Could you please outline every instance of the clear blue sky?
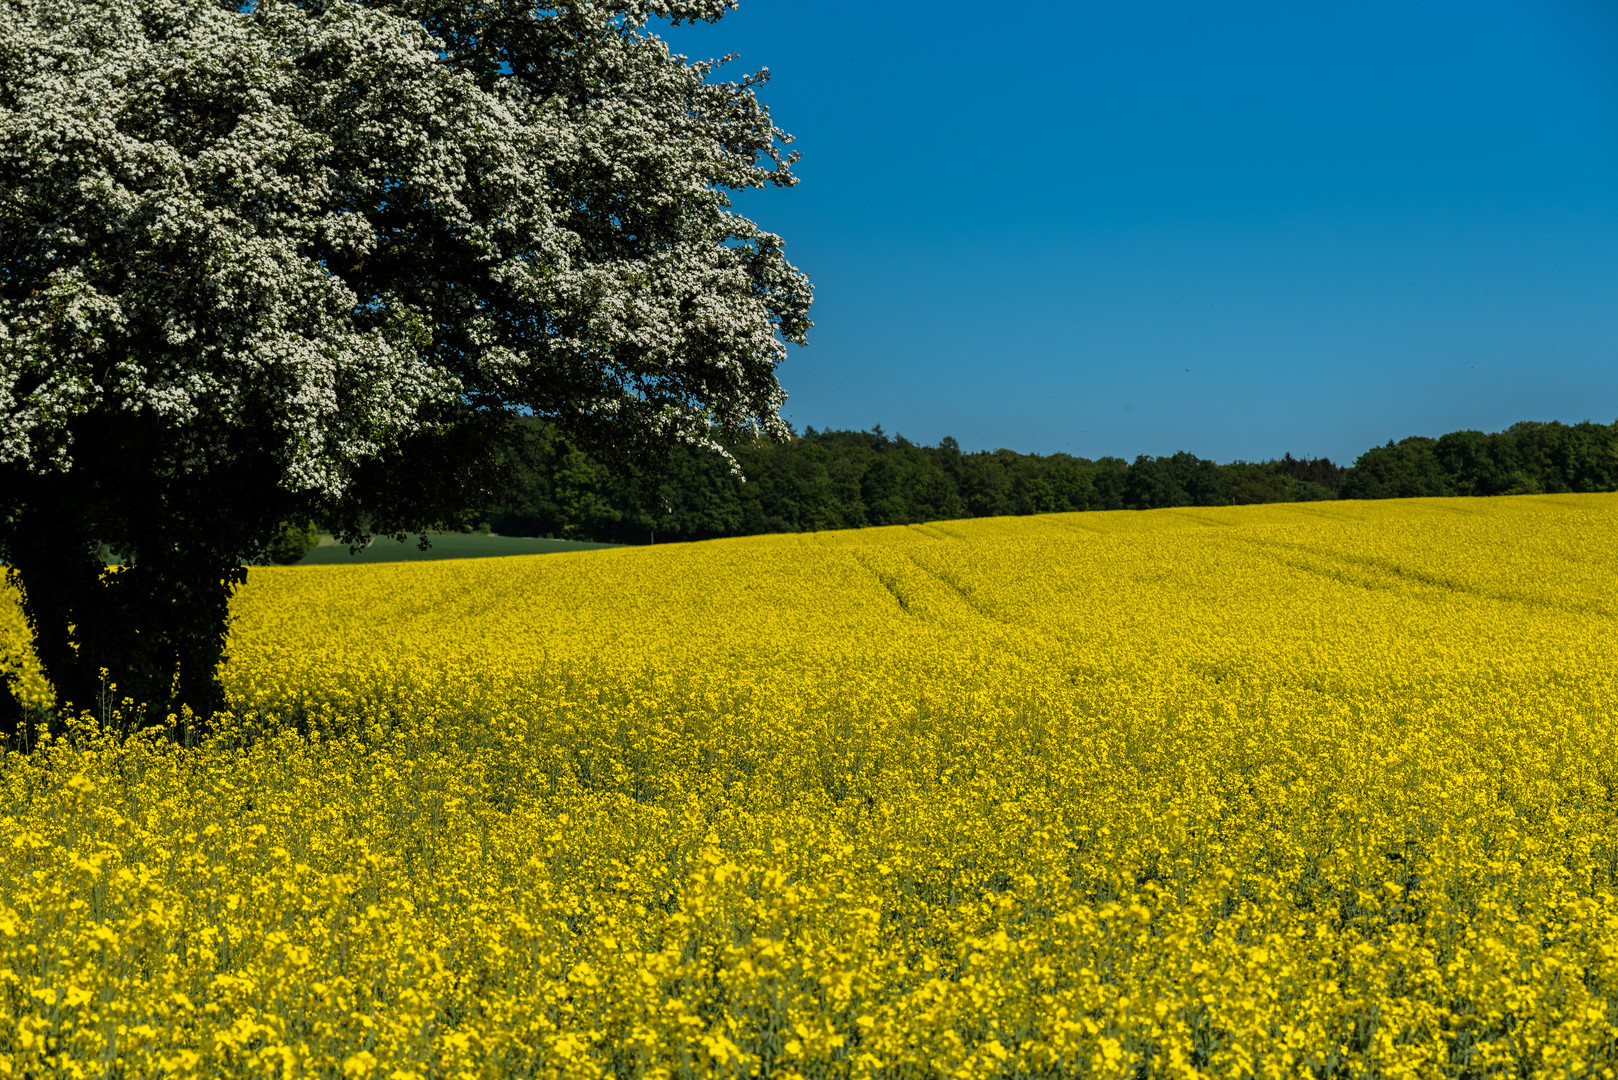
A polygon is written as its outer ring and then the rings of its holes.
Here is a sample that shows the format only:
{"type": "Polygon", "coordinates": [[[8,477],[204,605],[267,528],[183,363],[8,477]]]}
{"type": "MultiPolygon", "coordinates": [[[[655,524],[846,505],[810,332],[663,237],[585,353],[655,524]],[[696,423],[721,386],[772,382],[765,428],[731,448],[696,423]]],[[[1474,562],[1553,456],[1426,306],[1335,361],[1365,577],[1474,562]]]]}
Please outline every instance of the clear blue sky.
{"type": "Polygon", "coordinates": [[[747,0],[718,24],[662,30],[677,50],[697,58],[739,52],[727,75],[769,66],[774,78],[760,93],[802,154],[797,189],[746,194],[737,207],[786,239],[788,253],[817,286],[810,346],[792,350],[780,373],[795,426],[885,428],[926,444],[953,434],[964,447],[1131,457],[1187,450],[1219,461],[1322,454],[1345,462],[1386,439],[1469,428],[1496,430],[1518,420],[1618,419],[1618,5],[1609,0],[1384,0],[1338,5],[1251,2],[1034,3],[829,6],[804,0],[747,0]]]}

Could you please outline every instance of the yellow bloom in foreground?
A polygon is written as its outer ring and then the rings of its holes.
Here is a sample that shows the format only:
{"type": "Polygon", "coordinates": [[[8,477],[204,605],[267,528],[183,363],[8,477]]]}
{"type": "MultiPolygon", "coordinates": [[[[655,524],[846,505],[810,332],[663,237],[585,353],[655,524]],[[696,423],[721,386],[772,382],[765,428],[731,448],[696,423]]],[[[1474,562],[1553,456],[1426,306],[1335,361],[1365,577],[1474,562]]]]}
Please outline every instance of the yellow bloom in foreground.
{"type": "MultiPolygon", "coordinates": [[[[342,1077],[822,1077],[1611,1075],[1618,1056],[1618,647],[1618,496],[1546,496],[1048,516],[483,561],[258,570],[237,600],[227,679],[235,714],[217,739],[189,751],[146,738],[118,746],[88,728],[0,771],[0,1074],[342,1077]]],[[[21,619],[0,605],[0,639],[17,656],[21,619]]]]}

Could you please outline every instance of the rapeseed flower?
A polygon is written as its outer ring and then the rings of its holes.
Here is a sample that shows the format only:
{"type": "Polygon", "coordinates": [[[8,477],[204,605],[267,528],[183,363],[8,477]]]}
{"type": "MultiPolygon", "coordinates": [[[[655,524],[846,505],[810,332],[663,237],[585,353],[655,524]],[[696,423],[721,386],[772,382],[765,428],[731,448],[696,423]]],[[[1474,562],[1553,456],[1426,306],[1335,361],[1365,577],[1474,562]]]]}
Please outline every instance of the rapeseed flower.
{"type": "MultiPolygon", "coordinates": [[[[0,1076],[556,1077],[1463,1076],[1613,1076],[1618,1049],[1618,496],[1551,496],[1062,515],[476,561],[255,570],[237,599],[226,678],[233,713],[202,747],[110,737],[92,716],[30,757],[8,757],[0,782],[0,1076]]],[[[36,697],[15,610],[0,605],[0,636],[36,697]]]]}

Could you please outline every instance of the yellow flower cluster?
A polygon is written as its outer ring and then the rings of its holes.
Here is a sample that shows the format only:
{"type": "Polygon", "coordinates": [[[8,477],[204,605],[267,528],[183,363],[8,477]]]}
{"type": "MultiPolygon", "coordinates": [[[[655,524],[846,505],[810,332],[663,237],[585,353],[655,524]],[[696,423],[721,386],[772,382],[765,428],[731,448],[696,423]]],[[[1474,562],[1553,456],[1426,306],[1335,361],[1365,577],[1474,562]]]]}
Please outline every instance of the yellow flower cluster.
{"type": "MultiPolygon", "coordinates": [[[[238,598],[227,678],[235,717],[194,750],[143,737],[120,745],[86,727],[0,772],[0,1076],[583,1077],[1268,1077],[1615,1076],[1618,1034],[1618,495],[1402,501],[1048,516],[476,561],[256,570],[238,598]]],[[[0,637],[17,647],[21,626],[7,609],[0,637]]]]}

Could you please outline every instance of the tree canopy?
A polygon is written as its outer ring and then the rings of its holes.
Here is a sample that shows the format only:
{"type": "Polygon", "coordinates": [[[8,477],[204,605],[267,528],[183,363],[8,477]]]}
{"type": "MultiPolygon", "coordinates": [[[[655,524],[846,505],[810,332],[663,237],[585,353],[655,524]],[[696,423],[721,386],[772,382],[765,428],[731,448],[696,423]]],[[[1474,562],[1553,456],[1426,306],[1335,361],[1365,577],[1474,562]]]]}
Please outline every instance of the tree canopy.
{"type": "Polygon", "coordinates": [[[725,451],[717,437],[783,433],[776,366],[809,329],[810,286],[774,236],[731,210],[727,190],[794,184],[785,136],[754,92],[768,72],[724,82],[713,64],[670,54],[651,21],[717,20],[734,0],[612,0],[544,6],[507,0],[261,0],[246,7],[209,0],[0,0],[0,546],[61,708],[88,706],[108,678],[158,717],[186,705],[203,717],[215,708],[230,592],[286,523],[319,518],[347,539],[417,530],[464,515],[498,493],[524,416],[545,418],[603,459],[632,464],[684,443],[725,451]],[[103,545],[123,554],[123,569],[102,571],[103,545]]]}

